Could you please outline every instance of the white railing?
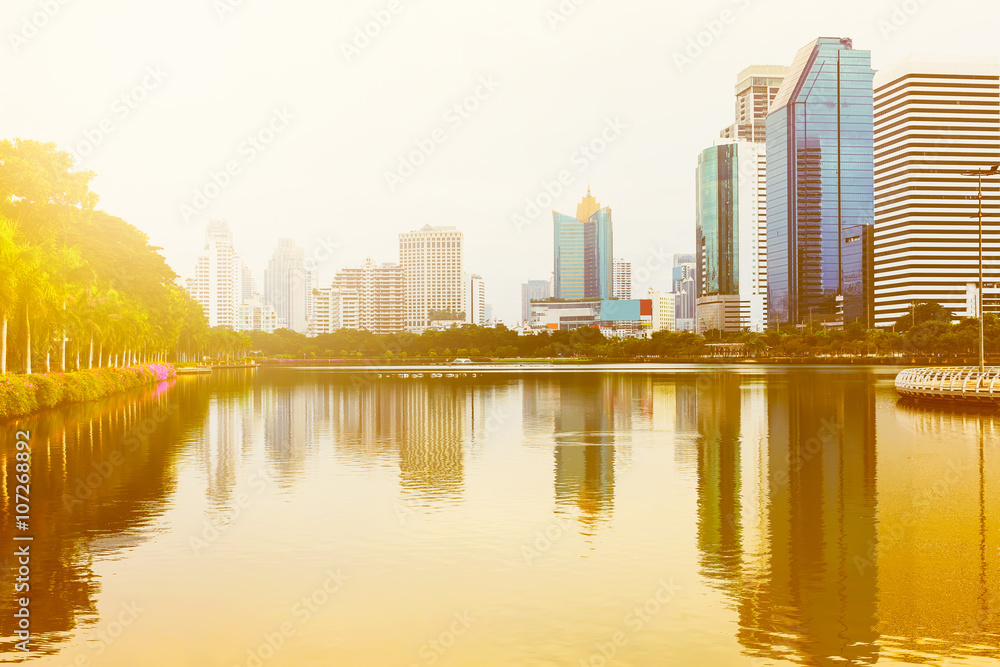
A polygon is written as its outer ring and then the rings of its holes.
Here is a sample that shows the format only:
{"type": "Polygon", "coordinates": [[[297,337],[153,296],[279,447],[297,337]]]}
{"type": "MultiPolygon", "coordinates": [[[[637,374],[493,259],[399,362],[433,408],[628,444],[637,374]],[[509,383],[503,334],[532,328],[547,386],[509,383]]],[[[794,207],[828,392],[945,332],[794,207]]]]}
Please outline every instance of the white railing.
{"type": "Polygon", "coordinates": [[[895,385],[897,392],[904,396],[916,398],[982,401],[1000,401],[1000,367],[988,367],[982,372],[976,367],[930,367],[907,369],[897,375],[895,385]]]}

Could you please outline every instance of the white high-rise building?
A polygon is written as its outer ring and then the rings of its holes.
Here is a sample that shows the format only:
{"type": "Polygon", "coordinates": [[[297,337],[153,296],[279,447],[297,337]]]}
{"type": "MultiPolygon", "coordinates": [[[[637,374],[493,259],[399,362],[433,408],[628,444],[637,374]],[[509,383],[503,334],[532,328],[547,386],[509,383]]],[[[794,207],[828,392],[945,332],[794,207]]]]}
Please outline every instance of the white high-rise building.
{"type": "Polygon", "coordinates": [[[272,334],[279,327],[276,313],[272,306],[264,303],[260,294],[255,294],[249,299],[242,302],[239,308],[239,316],[236,331],[259,331],[272,334]]]}
{"type": "Polygon", "coordinates": [[[766,117],[770,106],[778,92],[788,70],[787,66],[771,65],[753,65],[738,73],[735,91],[735,123],[723,130],[720,134],[722,138],[744,140],[764,145],[766,139],[765,130],[766,117]]]}
{"type": "Polygon", "coordinates": [[[207,226],[204,252],[197,257],[194,278],[186,281],[187,287],[191,295],[204,309],[210,327],[223,326],[236,330],[238,324],[239,310],[242,294],[242,263],[233,246],[233,237],[229,224],[223,220],[211,220],[207,226]]]}
{"type": "Polygon", "coordinates": [[[304,250],[296,245],[293,239],[280,239],[265,272],[265,289],[264,296],[265,302],[273,306],[279,319],[284,320],[290,330],[302,333],[309,333],[306,309],[306,286],[308,282],[304,250]]]}
{"type": "Polygon", "coordinates": [[[428,225],[419,230],[399,234],[400,263],[404,272],[405,327],[409,331],[419,332],[430,326],[432,315],[447,313],[456,315],[465,309],[465,292],[463,279],[464,265],[464,235],[454,227],[433,227],[428,225]]]}
{"type": "Polygon", "coordinates": [[[348,289],[325,288],[314,290],[314,317],[312,327],[312,335],[319,335],[332,333],[342,329],[360,330],[361,326],[360,316],[361,312],[360,296],[356,290],[348,289]]]}
{"type": "MultiPolygon", "coordinates": [[[[876,73],[874,81],[874,139],[875,163],[874,294],[875,326],[890,327],[908,312],[912,303],[935,302],[954,312],[955,318],[976,316],[979,277],[977,178],[960,172],[987,168],[1000,163],[1000,63],[993,59],[953,58],[916,59],[912,57],[876,73]]],[[[985,312],[1000,312],[1000,261],[1000,232],[991,213],[1000,197],[1000,178],[983,178],[984,220],[984,252],[985,312]]]]}
{"type": "Polygon", "coordinates": [[[631,263],[622,259],[613,259],[613,272],[612,299],[632,299],[632,278],[631,263]]]}
{"type": "Polygon", "coordinates": [[[652,300],[652,319],[651,332],[664,331],[676,331],[676,295],[672,292],[667,292],[657,291],[652,288],[648,290],[647,297],[652,300]]]}
{"type": "Polygon", "coordinates": [[[403,293],[404,288],[403,269],[400,265],[391,263],[378,264],[368,257],[361,266],[342,269],[337,273],[332,285],[335,290],[350,291],[357,292],[359,299],[359,328],[378,334],[400,333],[404,330],[404,320],[403,293]]]}
{"type": "Polygon", "coordinates": [[[314,297],[314,290],[319,289],[319,275],[317,262],[313,259],[305,259],[303,262],[303,282],[305,303],[304,304],[307,325],[313,320],[314,297]]]}
{"type": "Polygon", "coordinates": [[[467,291],[465,299],[466,303],[464,310],[466,314],[466,322],[480,326],[485,326],[487,322],[485,282],[481,276],[477,274],[466,274],[465,283],[467,291]]]}

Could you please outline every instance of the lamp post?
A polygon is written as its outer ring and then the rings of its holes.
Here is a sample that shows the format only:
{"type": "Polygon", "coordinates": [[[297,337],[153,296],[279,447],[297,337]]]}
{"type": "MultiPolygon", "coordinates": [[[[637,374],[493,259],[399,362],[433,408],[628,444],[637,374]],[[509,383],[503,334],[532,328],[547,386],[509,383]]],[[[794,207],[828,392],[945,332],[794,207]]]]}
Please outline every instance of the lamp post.
{"type": "Polygon", "coordinates": [[[978,185],[978,222],[979,264],[978,315],[980,332],[979,341],[979,372],[985,372],[985,337],[984,314],[984,289],[983,266],[983,213],[982,182],[983,176],[1000,175],[1000,165],[995,165],[987,169],[964,171],[962,175],[977,177],[978,185]]]}

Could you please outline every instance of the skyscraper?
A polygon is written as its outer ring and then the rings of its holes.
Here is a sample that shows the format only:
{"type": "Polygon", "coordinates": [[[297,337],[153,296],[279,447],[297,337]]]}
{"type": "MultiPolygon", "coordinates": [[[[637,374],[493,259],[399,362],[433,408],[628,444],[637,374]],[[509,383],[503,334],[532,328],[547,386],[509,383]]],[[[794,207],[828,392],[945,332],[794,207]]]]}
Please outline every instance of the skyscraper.
{"type": "Polygon", "coordinates": [[[403,267],[404,281],[405,326],[408,331],[420,332],[430,325],[432,311],[447,311],[455,315],[462,312],[465,306],[464,271],[464,235],[454,227],[434,227],[427,225],[419,230],[399,234],[400,263],[403,267]]]}
{"type": "Polygon", "coordinates": [[[228,222],[216,219],[209,222],[206,229],[205,245],[204,252],[197,257],[194,278],[186,281],[188,291],[204,310],[210,327],[223,326],[236,330],[238,325],[239,311],[243,290],[243,265],[233,246],[233,236],[228,222]]]}
{"type": "Polygon", "coordinates": [[[531,280],[521,285],[521,322],[531,321],[531,301],[541,301],[551,297],[550,284],[550,280],[531,280]]]}
{"type": "MultiPolygon", "coordinates": [[[[875,175],[875,325],[890,327],[916,303],[937,302],[958,317],[977,317],[979,268],[978,259],[978,186],[976,177],[964,176],[960,172],[1000,165],[1000,64],[994,59],[957,58],[925,60],[909,58],[875,75],[875,155],[878,168],[875,175]]],[[[1000,312],[1000,265],[988,261],[984,264],[985,312],[1000,312]]],[[[986,202],[1000,200],[1000,183],[995,179],[983,178],[983,195],[986,202]]],[[[984,247],[997,249],[1000,237],[988,224],[984,226],[984,247]]]]}
{"type": "Polygon", "coordinates": [[[766,116],[788,70],[786,66],[770,65],[754,65],[743,70],[737,76],[735,108],[736,115],[734,124],[724,129],[720,134],[721,138],[745,140],[764,145],[766,138],[766,116]]]}
{"type": "Polygon", "coordinates": [[[673,291],[676,296],[675,304],[676,310],[675,316],[676,330],[681,331],[694,331],[695,327],[696,305],[696,287],[695,280],[696,254],[675,254],[673,258],[673,291]]]}
{"type": "Polygon", "coordinates": [[[368,257],[361,266],[341,269],[334,278],[331,288],[344,294],[356,294],[358,302],[358,328],[378,334],[398,333],[404,331],[404,279],[402,265],[391,263],[378,264],[372,259],[368,257]]]}
{"type": "Polygon", "coordinates": [[[703,333],[712,329],[729,332],[743,330],[762,331],[765,327],[766,278],[761,268],[763,262],[761,240],[764,233],[764,223],[758,191],[761,146],[748,141],[727,141],[702,151],[696,171],[696,246],[697,266],[695,274],[697,302],[696,307],[696,331],[703,333]]]}
{"type": "Polygon", "coordinates": [[[632,299],[632,278],[631,263],[621,259],[613,259],[613,278],[612,299],[632,299]]]}
{"type": "Polygon", "coordinates": [[[576,218],[553,211],[554,227],[554,298],[571,300],[590,298],[612,298],[613,258],[613,230],[611,208],[601,207],[589,191],[578,206],[576,218]]]}
{"type": "Polygon", "coordinates": [[[487,321],[486,306],[485,296],[486,298],[485,282],[481,276],[477,274],[467,274],[465,279],[466,289],[466,305],[464,309],[466,316],[466,322],[472,324],[480,326],[485,326],[487,321]]]}
{"type": "Polygon", "coordinates": [[[799,51],[771,107],[766,123],[767,195],[768,324],[798,324],[807,321],[834,325],[856,321],[870,325],[873,301],[872,251],[874,210],[873,197],[873,96],[870,51],[855,50],[850,39],[820,38],[799,51]]]}
{"type": "Polygon", "coordinates": [[[302,333],[308,333],[308,326],[306,314],[306,286],[307,282],[304,250],[296,245],[294,239],[280,239],[265,272],[265,302],[273,306],[279,320],[283,320],[288,329],[302,333]]]}

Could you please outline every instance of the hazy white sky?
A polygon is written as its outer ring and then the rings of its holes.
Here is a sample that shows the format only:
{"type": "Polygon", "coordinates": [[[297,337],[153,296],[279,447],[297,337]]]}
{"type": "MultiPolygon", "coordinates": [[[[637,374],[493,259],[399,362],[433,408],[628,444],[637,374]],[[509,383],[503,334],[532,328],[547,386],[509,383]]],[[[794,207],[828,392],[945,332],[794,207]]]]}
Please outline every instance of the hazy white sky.
{"type": "Polygon", "coordinates": [[[484,275],[495,314],[510,324],[518,317],[521,281],[550,276],[552,208],[572,214],[589,181],[600,203],[613,207],[616,254],[650,270],[649,285],[667,288],[671,277],[657,257],[694,250],[693,170],[699,154],[733,118],[733,86],[738,71],[751,64],[789,64],[798,49],[819,36],[852,37],[856,49],[870,49],[876,70],[912,53],[1000,57],[1000,2],[963,0],[850,0],[838,2],[743,0],[688,2],[641,0],[388,0],[325,2],[314,0],[176,0],[165,4],[126,0],[6,0],[1,19],[6,97],[3,136],[54,141],[99,174],[93,184],[102,208],[147,232],[182,278],[190,275],[210,216],[229,219],[238,247],[259,278],[279,237],[293,237],[319,262],[324,283],[340,268],[363,260],[398,261],[397,233],[430,224],[458,226],[466,235],[467,269],[484,275]],[[548,204],[543,183],[556,181],[564,170],[565,190],[548,204]],[[542,212],[533,216],[527,200],[540,201],[542,212]]]}

